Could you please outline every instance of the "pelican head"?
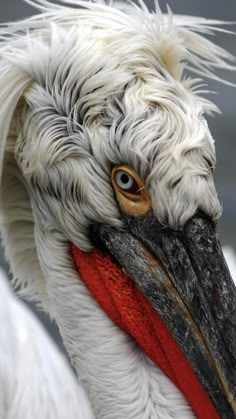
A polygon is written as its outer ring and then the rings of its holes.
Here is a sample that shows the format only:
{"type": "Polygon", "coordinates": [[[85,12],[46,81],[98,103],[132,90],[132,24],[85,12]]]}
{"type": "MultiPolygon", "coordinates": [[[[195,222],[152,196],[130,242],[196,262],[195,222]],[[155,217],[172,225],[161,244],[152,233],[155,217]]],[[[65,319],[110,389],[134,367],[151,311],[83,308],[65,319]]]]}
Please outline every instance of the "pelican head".
{"type": "Polygon", "coordinates": [[[223,257],[216,231],[216,223],[222,213],[214,184],[213,175],[216,161],[214,143],[204,115],[217,111],[217,107],[203,96],[200,79],[185,74],[190,69],[201,77],[216,78],[214,68],[233,69],[231,55],[203,36],[218,29],[221,22],[162,13],[157,5],[153,14],[142,6],[111,5],[74,1],[74,8],[67,5],[54,5],[44,0],[30,1],[41,10],[34,18],[6,26],[1,33],[0,57],[1,207],[3,239],[8,259],[17,285],[21,284],[23,292],[40,303],[58,323],[66,348],[90,396],[97,418],[157,418],[158,412],[164,412],[163,417],[193,418],[194,413],[201,418],[234,418],[236,413],[236,291],[223,257]],[[168,399],[178,408],[168,411],[168,399]]]}

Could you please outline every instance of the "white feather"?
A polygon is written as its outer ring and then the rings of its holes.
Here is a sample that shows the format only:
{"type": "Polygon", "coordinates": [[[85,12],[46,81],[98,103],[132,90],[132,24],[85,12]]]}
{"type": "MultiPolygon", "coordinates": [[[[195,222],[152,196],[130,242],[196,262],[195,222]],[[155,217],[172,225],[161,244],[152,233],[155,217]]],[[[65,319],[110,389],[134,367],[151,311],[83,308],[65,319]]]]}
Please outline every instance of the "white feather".
{"type": "Polygon", "coordinates": [[[65,358],[58,350],[42,326],[30,310],[20,301],[15,298],[10,290],[4,273],[0,270],[0,418],[6,419],[94,419],[88,400],[82,387],[77,381],[65,358]]]}

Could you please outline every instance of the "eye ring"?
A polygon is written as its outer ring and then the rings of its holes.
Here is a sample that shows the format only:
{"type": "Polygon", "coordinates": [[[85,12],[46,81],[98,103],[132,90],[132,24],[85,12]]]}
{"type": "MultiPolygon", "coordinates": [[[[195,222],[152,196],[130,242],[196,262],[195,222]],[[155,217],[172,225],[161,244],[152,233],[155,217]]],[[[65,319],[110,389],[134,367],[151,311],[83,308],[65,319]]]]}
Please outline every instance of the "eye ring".
{"type": "Polygon", "coordinates": [[[127,165],[118,165],[113,167],[111,175],[112,184],[117,198],[119,203],[122,203],[122,207],[129,208],[130,213],[130,208],[135,206],[135,211],[138,211],[139,213],[143,212],[144,207],[149,209],[151,206],[151,200],[149,194],[146,189],[143,180],[139,176],[132,168],[127,165]]]}
{"type": "Polygon", "coordinates": [[[140,216],[146,214],[152,207],[150,195],[146,189],[144,182],[139,176],[132,168],[127,165],[118,165],[112,168],[111,179],[112,183],[117,200],[121,208],[127,213],[134,216],[140,216]]]}
{"type": "Polygon", "coordinates": [[[152,205],[151,198],[147,190],[146,190],[144,182],[134,170],[130,167],[126,165],[114,166],[111,173],[111,179],[113,188],[116,195],[116,198],[121,208],[127,213],[131,215],[138,216],[146,214],[151,209],[152,205]]]}

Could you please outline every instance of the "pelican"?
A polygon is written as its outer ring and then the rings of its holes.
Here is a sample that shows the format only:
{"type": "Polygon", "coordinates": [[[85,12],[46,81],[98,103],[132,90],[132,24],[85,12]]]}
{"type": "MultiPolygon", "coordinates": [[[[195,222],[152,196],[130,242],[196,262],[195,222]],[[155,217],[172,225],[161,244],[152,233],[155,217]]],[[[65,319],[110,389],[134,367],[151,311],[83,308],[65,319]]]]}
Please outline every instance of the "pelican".
{"type": "Polygon", "coordinates": [[[73,366],[80,376],[97,419],[217,418],[230,419],[236,417],[236,315],[236,290],[224,259],[215,227],[222,211],[214,185],[215,146],[204,116],[219,110],[206,96],[202,78],[222,79],[214,72],[219,68],[234,70],[233,56],[204,36],[220,31],[230,32],[221,22],[197,17],[164,15],[156,2],[154,11],[150,12],[145,5],[97,3],[73,0],[56,5],[46,0],[26,0],[39,9],[39,14],[27,20],[9,24],[1,29],[0,62],[0,110],[1,224],[3,242],[16,287],[21,287],[24,294],[34,300],[56,320],[73,366]]]}
{"type": "Polygon", "coordinates": [[[60,353],[39,322],[30,310],[17,298],[12,293],[7,282],[5,274],[0,270],[0,418],[5,419],[38,419],[42,418],[49,419],[94,419],[89,402],[81,385],[77,381],[64,356],[60,353]]]}

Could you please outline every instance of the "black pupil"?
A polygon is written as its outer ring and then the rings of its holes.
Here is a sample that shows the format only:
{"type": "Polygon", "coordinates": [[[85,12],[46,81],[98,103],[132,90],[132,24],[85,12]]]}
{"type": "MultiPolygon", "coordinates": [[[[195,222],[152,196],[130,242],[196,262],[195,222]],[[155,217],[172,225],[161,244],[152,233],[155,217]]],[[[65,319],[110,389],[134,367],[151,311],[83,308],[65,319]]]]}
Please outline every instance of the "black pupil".
{"type": "Polygon", "coordinates": [[[121,180],[123,184],[128,184],[129,180],[129,176],[125,174],[122,174],[121,176],[121,180]]]}

